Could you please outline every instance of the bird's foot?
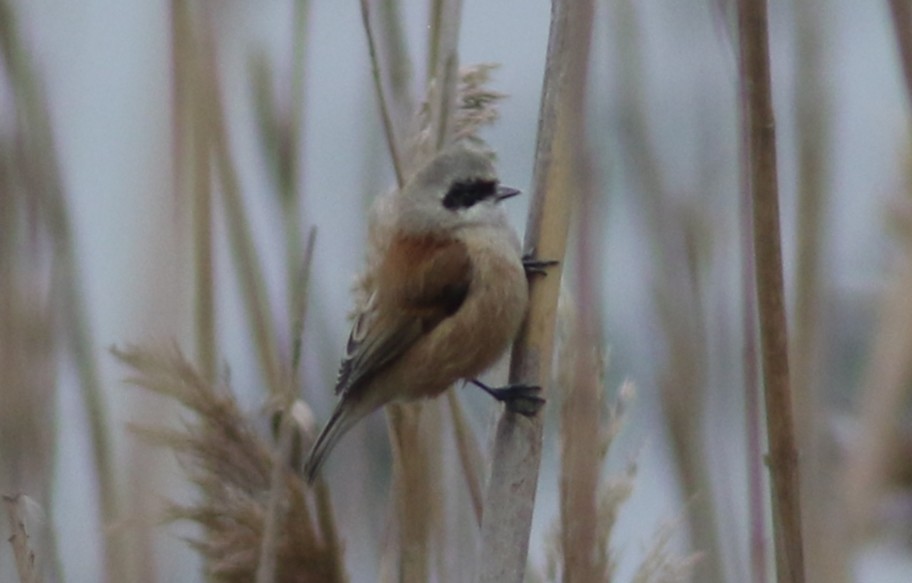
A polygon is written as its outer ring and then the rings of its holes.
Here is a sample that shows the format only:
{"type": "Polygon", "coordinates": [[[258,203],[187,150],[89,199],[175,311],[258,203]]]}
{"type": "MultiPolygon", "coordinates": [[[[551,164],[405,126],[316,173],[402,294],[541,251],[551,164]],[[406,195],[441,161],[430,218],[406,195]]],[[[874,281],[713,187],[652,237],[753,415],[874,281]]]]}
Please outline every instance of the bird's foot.
{"type": "Polygon", "coordinates": [[[541,260],[533,258],[531,254],[522,257],[522,263],[527,275],[540,275],[547,276],[547,268],[561,264],[556,260],[541,260]]]}
{"type": "Polygon", "coordinates": [[[505,405],[509,411],[529,417],[534,416],[546,402],[540,395],[541,387],[527,384],[515,384],[497,388],[493,388],[475,379],[471,379],[471,382],[505,405]]]}

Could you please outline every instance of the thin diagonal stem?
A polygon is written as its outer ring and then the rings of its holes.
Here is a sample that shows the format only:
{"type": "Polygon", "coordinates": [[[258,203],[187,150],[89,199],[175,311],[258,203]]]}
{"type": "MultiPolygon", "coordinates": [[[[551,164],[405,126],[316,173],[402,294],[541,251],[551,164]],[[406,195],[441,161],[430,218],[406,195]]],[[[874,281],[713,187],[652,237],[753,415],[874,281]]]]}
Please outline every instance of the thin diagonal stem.
{"type": "Polygon", "coordinates": [[[368,0],[361,0],[361,8],[362,20],[367,40],[373,76],[387,143],[390,152],[398,186],[402,188],[405,180],[397,135],[394,127],[390,110],[386,98],[379,66],[379,59],[376,44],[370,19],[368,0]]]}

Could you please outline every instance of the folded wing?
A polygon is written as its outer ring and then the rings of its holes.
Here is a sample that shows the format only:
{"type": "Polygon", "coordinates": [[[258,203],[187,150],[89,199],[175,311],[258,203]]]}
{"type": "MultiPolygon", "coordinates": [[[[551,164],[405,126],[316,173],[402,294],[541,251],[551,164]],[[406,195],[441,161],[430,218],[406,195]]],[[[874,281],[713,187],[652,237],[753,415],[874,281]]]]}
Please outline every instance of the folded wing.
{"type": "Polygon", "coordinates": [[[471,261],[464,244],[457,240],[437,241],[424,238],[400,239],[391,248],[377,274],[376,287],[365,309],[357,316],[348,340],[346,356],[342,362],[335,392],[343,395],[365,382],[395,360],[442,321],[458,311],[468,294],[472,279],[471,261]]]}

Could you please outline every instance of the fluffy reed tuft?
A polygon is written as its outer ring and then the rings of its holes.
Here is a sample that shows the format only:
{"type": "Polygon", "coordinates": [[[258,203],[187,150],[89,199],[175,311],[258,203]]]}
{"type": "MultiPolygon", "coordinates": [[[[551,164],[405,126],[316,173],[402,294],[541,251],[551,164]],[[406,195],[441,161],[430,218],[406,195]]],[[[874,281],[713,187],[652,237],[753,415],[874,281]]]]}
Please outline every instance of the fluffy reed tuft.
{"type": "MultiPolygon", "coordinates": [[[[613,401],[608,400],[606,390],[606,354],[601,341],[591,325],[593,318],[585,304],[579,306],[566,294],[562,294],[558,306],[556,371],[554,385],[560,389],[554,391],[560,398],[560,516],[551,533],[546,569],[548,582],[614,582],[617,563],[611,540],[619,513],[634,490],[637,467],[633,460],[621,471],[604,476],[602,471],[609,451],[625,424],[627,412],[635,397],[635,387],[629,380],[620,386],[613,401]]],[[[667,550],[673,531],[672,525],[663,528],[653,536],[647,553],[632,579],[636,583],[669,583],[689,581],[698,555],[680,557],[667,550]]],[[[581,289],[591,284],[591,279],[581,282],[581,289]]],[[[581,256],[588,248],[581,244],[581,256]]]]}
{"type": "MultiPolygon", "coordinates": [[[[167,517],[169,521],[190,520],[203,528],[203,536],[189,542],[206,560],[206,571],[211,580],[226,583],[253,581],[257,569],[269,496],[272,461],[269,443],[255,430],[253,421],[241,412],[227,384],[210,382],[186,360],[176,346],[166,349],[128,348],[124,350],[113,349],[115,356],[131,369],[130,383],[155,393],[174,399],[195,415],[193,420],[184,420],[182,429],[175,430],[158,427],[133,426],[134,430],[145,438],[174,450],[190,480],[196,485],[199,495],[195,502],[187,505],[172,504],[167,517]]],[[[276,545],[277,561],[275,582],[290,583],[346,581],[337,544],[315,521],[307,505],[307,486],[289,466],[284,475],[287,495],[283,503],[276,545]]]]}
{"type": "MultiPolygon", "coordinates": [[[[611,474],[599,480],[595,513],[591,516],[569,515],[564,514],[552,530],[547,553],[546,580],[551,582],[586,581],[609,583],[614,580],[617,566],[616,555],[611,546],[611,538],[620,511],[633,492],[637,471],[636,465],[632,460],[623,471],[611,474]],[[567,533],[578,530],[578,521],[594,521],[592,548],[576,549],[573,554],[577,557],[582,553],[590,559],[586,566],[573,561],[567,552],[568,544],[575,544],[574,540],[567,540],[567,533]]],[[[681,557],[668,549],[676,524],[662,526],[651,539],[646,555],[633,576],[632,583],[682,583],[691,580],[692,570],[700,558],[699,553],[681,557]]],[[[615,438],[625,425],[627,409],[635,397],[635,387],[628,381],[620,387],[616,400],[609,406],[601,424],[596,452],[597,467],[601,467],[615,438]]],[[[570,498],[579,497],[580,493],[567,492],[576,486],[572,476],[564,476],[561,493],[562,505],[570,498]]]]}

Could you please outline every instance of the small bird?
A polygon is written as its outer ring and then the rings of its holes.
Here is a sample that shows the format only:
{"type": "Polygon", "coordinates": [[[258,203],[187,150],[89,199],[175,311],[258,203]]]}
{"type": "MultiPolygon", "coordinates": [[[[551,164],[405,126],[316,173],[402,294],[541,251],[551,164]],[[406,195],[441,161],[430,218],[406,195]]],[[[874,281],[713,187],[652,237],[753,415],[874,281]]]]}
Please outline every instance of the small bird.
{"type": "Polygon", "coordinates": [[[536,395],[539,388],[521,385],[493,389],[473,379],[501,357],[514,339],[525,316],[528,302],[526,271],[538,272],[551,262],[527,261],[523,259],[519,240],[498,203],[519,194],[519,190],[500,186],[489,155],[464,144],[457,144],[442,151],[413,177],[402,189],[377,199],[370,221],[371,238],[366,272],[362,277],[362,300],[357,308],[335,389],[340,398],[331,417],[315,441],[305,464],[305,476],[312,482],[333,446],[360,418],[389,403],[436,397],[459,379],[469,380],[506,404],[517,403],[516,411],[532,415],[544,401],[536,395]]]}

